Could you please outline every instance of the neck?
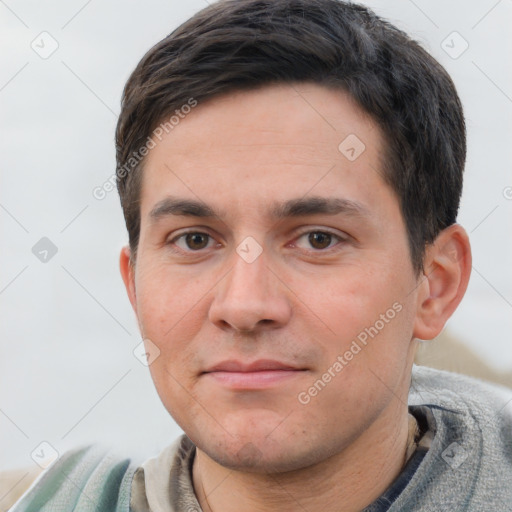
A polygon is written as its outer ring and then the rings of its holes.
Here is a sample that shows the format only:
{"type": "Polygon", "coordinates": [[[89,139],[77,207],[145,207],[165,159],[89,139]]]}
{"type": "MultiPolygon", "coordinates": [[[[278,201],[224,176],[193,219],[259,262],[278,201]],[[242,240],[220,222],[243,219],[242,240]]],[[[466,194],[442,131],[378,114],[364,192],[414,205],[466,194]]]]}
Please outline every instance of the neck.
{"type": "Polygon", "coordinates": [[[398,411],[396,406],[378,418],[360,437],[344,450],[311,466],[290,472],[273,474],[265,473],[252,473],[228,469],[218,464],[202,451],[197,448],[193,468],[193,485],[203,512],[238,512],[242,507],[245,512],[266,512],[302,509],[311,512],[358,512],[378,498],[389,486],[398,475],[403,467],[407,448],[408,428],[408,415],[406,406],[400,402],[398,411]]]}

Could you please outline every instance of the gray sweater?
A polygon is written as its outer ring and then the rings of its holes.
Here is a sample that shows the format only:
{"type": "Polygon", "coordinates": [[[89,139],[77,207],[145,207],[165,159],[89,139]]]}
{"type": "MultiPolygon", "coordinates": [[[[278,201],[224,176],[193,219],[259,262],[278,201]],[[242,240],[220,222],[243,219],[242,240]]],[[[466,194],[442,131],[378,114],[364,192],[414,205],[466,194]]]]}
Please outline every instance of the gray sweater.
{"type": "MultiPolygon", "coordinates": [[[[423,367],[413,366],[409,411],[417,420],[423,435],[417,449],[402,472],[381,497],[366,508],[363,512],[462,512],[512,512],[512,390],[488,384],[468,377],[423,367]]],[[[98,445],[88,445],[68,451],[44,471],[9,512],[51,511],[168,512],[192,512],[201,510],[194,494],[191,473],[195,447],[186,436],[182,436],[156,456],[141,464],[108,451],[98,445]]]]}
{"type": "Polygon", "coordinates": [[[433,435],[429,450],[422,454],[421,445],[402,473],[383,496],[365,510],[373,512],[388,510],[392,512],[420,511],[431,512],[458,511],[479,512],[512,512],[512,389],[492,385],[464,376],[423,367],[414,367],[408,410],[421,422],[428,422],[430,431],[433,435]],[[387,495],[391,496],[392,506],[385,504],[387,495]]]}

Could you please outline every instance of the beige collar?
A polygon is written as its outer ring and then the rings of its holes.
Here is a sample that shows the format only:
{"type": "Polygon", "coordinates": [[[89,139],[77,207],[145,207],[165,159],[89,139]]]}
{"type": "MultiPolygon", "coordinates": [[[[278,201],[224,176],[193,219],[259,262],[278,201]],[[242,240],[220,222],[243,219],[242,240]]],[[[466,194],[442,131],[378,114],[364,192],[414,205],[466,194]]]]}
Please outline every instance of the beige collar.
{"type": "Polygon", "coordinates": [[[420,430],[416,419],[413,415],[409,413],[408,418],[408,432],[407,445],[404,463],[404,467],[409,460],[411,458],[417,447],[420,435],[420,430]]]}

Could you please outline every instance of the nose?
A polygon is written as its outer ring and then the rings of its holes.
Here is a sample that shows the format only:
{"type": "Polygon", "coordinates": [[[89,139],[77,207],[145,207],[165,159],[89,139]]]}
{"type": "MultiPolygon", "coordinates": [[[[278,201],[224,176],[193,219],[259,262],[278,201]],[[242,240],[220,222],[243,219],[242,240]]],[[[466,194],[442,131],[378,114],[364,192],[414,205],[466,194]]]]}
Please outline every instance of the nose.
{"type": "Polygon", "coordinates": [[[268,259],[264,250],[257,259],[251,262],[246,261],[236,253],[233,256],[234,263],[230,271],[215,289],[215,294],[209,309],[209,320],[218,327],[224,330],[229,329],[240,332],[254,332],[282,327],[287,324],[291,317],[292,309],[287,292],[288,290],[279,277],[276,271],[270,268],[268,259]]]}

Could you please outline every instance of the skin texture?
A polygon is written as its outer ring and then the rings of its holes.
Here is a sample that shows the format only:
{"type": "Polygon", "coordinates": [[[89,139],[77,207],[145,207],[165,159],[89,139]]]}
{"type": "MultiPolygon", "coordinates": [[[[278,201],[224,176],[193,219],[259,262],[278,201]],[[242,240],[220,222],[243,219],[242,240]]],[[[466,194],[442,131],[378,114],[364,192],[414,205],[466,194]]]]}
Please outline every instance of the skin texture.
{"type": "Polygon", "coordinates": [[[384,141],[379,128],[344,92],[304,83],[266,87],[215,98],[198,106],[152,149],[145,162],[141,200],[141,233],[136,263],[132,266],[127,246],[120,253],[121,272],[149,354],[157,354],[149,368],[158,393],[167,410],[197,447],[193,470],[194,487],[203,510],[224,511],[288,510],[328,511],[333,510],[356,511],[371,503],[393,482],[403,466],[407,434],[407,396],[417,339],[431,339],[439,333],[465,293],[471,266],[470,246],[464,229],[457,224],[445,229],[427,250],[424,273],[416,277],[410,259],[405,227],[397,197],[381,178],[384,141]],[[277,360],[298,370],[266,386],[230,385],[205,370],[230,358],[247,364],[262,359],[277,360]],[[359,203],[367,212],[311,213],[275,218],[276,203],[309,198],[341,198],[359,203]],[[167,214],[153,220],[150,212],[167,197],[199,201],[218,213],[212,217],[167,214]],[[352,133],[366,146],[353,162],[337,148],[352,133]],[[373,325],[379,331],[357,350],[352,343],[373,325]],[[322,377],[325,385],[315,392],[308,391],[322,377]],[[186,230],[209,235],[184,238],[186,230]],[[334,364],[343,356],[342,370],[334,364]],[[352,348],[353,356],[344,356],[352,348]]]}

